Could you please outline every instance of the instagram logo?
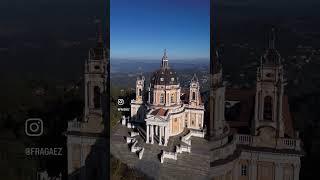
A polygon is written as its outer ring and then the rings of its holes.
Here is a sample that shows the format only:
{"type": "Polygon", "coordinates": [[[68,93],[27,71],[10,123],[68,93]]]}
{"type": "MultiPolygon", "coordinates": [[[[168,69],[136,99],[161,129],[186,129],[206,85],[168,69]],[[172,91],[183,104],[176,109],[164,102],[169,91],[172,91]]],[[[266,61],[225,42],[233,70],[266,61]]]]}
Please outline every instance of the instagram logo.
{"type": "Polygon", "coordinates": [[[124,99],[118,99],[118,105],[120,106],[124,105],[124,99]]]}
{"type": "Polygon", "coordinates": [[[31,136],[41,136],[43,132],[43,121],[41,119],[37,118],[30,118],[25,121],[25,131],[26,135],[31,136]]]}

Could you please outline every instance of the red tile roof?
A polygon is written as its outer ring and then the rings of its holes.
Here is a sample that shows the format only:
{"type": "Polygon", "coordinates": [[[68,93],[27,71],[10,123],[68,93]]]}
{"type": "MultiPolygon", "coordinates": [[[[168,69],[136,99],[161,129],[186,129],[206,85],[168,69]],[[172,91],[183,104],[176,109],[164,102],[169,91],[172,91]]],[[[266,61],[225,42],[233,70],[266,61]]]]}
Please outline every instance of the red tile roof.
{"type": "Polygon", "coordinates": [[[164,108],[161,108],[154,110],[151,114],[155,116],[166,116],[166,115],[168,111],[169,110],[162,109],[164,108]]]}

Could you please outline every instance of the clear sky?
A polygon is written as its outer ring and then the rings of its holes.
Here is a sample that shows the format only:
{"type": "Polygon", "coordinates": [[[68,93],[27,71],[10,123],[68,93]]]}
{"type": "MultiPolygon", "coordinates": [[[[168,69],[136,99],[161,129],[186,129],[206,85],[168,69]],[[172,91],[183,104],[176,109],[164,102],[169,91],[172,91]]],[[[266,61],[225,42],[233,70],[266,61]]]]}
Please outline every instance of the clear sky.
{"type": "Polygon", "coordinates": [[[161,59],[164,50],[166,47],[169,59],[188,59],[205,58],[209,59],[210,39],[210,0],[110,0],[110,42],[111,58],[132,59],[161,59]]]}

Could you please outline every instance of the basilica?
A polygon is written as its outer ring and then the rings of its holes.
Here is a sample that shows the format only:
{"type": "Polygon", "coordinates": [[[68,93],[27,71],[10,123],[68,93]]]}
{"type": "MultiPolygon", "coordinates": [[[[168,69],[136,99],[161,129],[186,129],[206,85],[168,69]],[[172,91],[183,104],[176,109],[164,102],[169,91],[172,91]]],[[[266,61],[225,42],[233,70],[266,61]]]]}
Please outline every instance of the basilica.
{"type": "Polygon", "coordinates": [[[169,65],[166,49],[162,58],[160,70],[155,71],[150,81],[150,85],[146,88],[145,85],[145,80],[144,76],[138,76],[136,83],[136,99],[131,101],[131,120],[133,121],[145,123],[146,127],[146,143],[154,144],[154,135],[159,136],[159,145],[167,145],[169,137],[182,133],[185,128],[202,131],[204,126],[204,106],[201,100],[199,81],[195,73],[190,82],[189,92],[183,92],[179,82],[179,78],[174,70],[169,65]]]}

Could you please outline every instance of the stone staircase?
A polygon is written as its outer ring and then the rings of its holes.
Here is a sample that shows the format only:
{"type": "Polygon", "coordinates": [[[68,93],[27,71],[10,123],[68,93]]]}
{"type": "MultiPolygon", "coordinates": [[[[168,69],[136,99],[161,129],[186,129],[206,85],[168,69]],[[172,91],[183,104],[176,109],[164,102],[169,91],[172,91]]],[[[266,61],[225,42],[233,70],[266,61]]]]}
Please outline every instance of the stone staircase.
{"type": "Polygon", "coordinates": [[[208,157],[206,156],[202,156],[184,153],[180,154],[178,154],[177,160],[167,159],[164,163],[165,167],[168,169],[173,169],[176,171],[171,173],[178,173],[181,169],[181,172],[188,172],[190,170],[189,172],[193,172],[190,175],[190,177],[192,177],[196,175],[203,176],[207,176],[209,172],[210,165],[210,161],[208,157]]]}
{"type": "Polygon", "coordinates": [[[192,130],[193,129],[187,130],[186,129],[179,135],[181,136],[172,137],[169,141],[169,147],[172,147],[171,151],[163,151],[160,158],[160,162],[163,163],[164,163],[165,159],[177,160],[178,156],[178,154],[184,153],[185,152],[190,154],[191,152],[191,137],[199,137],[204,138],[204,132],[200,131],[192,130]]]}

